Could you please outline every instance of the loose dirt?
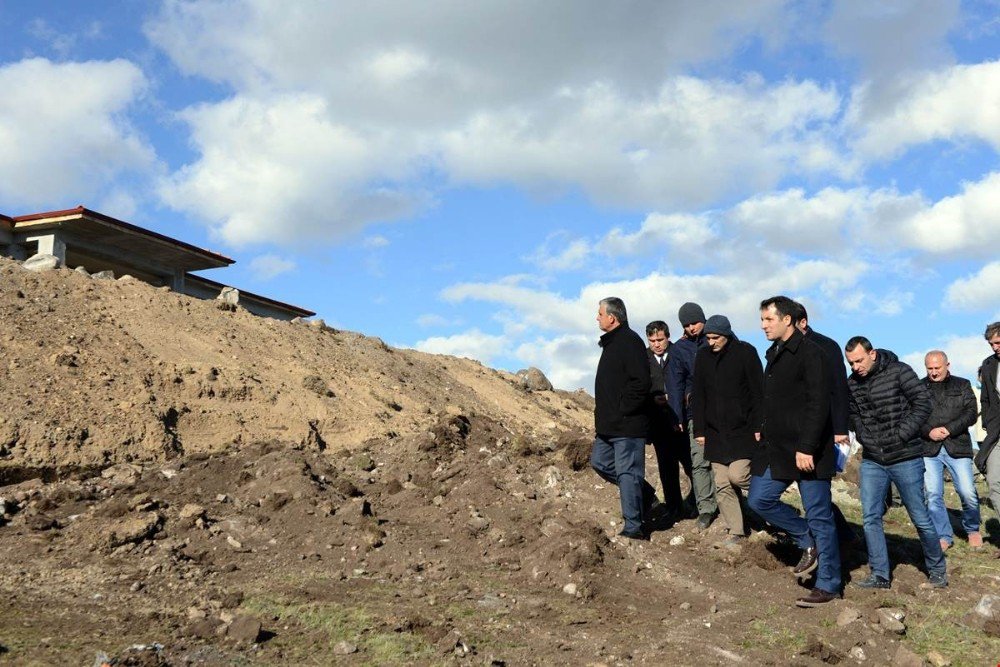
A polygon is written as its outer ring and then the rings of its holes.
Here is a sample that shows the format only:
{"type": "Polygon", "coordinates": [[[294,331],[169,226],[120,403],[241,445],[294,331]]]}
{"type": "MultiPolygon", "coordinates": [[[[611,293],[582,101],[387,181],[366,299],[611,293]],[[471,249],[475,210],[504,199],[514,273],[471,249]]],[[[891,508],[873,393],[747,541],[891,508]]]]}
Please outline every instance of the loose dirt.
{"type": "MultiPolygon", "coordinates": [[[[887,517],[895,569],[893,590],[873,593],[848,588],[847,598],[816,610],[797,610],[791,602],[806,591],[787,572],[798,553],[775,536],[758,532],[743,548],[725,548],[721,524],[699,533],[691,520],[659,525],[650,543],[622,542],[616,492],[588,468],[592,402],[586,394],[526,390],[518,377],[465,360],[390,348],[379,340],[322,326],[265,320],[131,281],[98,281],[64,269],[36,275],[0,259],[0,336],[4,351],[0,431],[0,593],[8,600],[0,617],[0,661],[15,664],[229,665],[324,664],[889,664],[906,651],[959,664],[984,664],[1000,656],[1000,642],[971,611],[983,595],[999,591],[993,546],[975,554],[960,543],[949,552],[950,589],[923,591],[915,536],[900,509],[887,517]],[[906,632],[899,636],[880,620],[879,609],[901,609],[906,632]]],[[[856,487],[839,481],[837,497],[851,521],[858,522],[856,487]]],[[[857,578],[865,572],[863,548],[848,553],[847,570],[857,578]]]]}

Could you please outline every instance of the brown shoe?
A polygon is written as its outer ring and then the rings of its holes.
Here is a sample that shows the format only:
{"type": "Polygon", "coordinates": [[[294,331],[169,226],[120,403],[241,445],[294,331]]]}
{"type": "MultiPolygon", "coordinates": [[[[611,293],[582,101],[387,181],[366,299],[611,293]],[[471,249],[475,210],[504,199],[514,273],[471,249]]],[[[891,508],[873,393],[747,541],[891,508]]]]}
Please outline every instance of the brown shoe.
{"type": "Polygon", "coordinates": [[[799,578],[805,578],[818,567],[818,557],[817,548],[814,546],[803,550],[800,560],[793,570],[793,575],[799,578]]]}
{"type": "Polygon", "coordinates": [[[942,552],[944,552],[948,550],[952,545],[951,543],[944,539],[940,539],[939,542],[942,552]]]}
{"type": "Polygon", "coordinates": [[[983,546],[983,539],[980,532],[972,532],[968,534],[968,541],[970,548],[975,549],[981,549],[983,546]]]}
{"type": "Polygon", "coordinates": [[[813,588],[807,596],[800,598],[796,601],[796,606],[806,608],[816,607],[839,598],[839,594],[829,592],[819,588],[813,588]]]}

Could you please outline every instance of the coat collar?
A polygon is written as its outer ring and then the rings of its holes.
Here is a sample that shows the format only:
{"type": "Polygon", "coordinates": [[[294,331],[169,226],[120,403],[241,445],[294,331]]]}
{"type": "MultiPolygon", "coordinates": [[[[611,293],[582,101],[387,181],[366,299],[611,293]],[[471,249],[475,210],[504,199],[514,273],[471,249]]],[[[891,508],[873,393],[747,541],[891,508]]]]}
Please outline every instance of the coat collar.
{"type": "Polygon", "coordinates": [[[792,354],[796,354],[804,338],[803,334],[796,328],[792,335],[788,340],[782,341],[781,340],[774,342],[765,355],[769,362],[773,361],[785,350],[792,354]]]}

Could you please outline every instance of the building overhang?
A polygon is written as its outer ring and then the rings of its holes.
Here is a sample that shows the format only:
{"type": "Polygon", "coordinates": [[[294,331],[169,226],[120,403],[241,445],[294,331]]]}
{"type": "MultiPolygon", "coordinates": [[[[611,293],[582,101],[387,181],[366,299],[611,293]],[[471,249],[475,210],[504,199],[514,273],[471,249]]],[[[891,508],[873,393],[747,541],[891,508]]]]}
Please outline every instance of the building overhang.
{"type": "MultiPolygon", "coordinates": [[[[303,308],[240,289],[240,300],[258,303],[265,306],[288,313],[294,317],[308,318],[313,316],[317,313],[303,308]]],[[[218,292],[229,286],[195,274],[185,274],[185,282],[190,285],[198,286],[218,292]]]]}
{"type": "MultiPolygon", "coordinates": [[[[14,233],[20,238],[29,238],[36,232],[40,235],[52,230],[58,230],[69,237],[78,236],[92,246],[96,245],[117,249],[123,256],[142,257],[158,265],[175,267],[183,272],[222,267],[233,264],[234,260],[222,255],[79,206],[73,209],[32,214],[7,218],[11,222],[14,233]]],[[[4,222],[0,218],[0,230],[4,222]]]]}

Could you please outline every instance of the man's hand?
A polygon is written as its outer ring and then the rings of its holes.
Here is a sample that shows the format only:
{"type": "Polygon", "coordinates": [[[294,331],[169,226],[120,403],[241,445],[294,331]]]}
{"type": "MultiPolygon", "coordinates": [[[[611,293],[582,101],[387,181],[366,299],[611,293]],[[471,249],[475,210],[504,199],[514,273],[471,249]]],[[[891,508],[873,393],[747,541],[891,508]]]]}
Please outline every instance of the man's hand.
{"type": "Polygon", "coordinates": [[[668,401],[667,397],[663,394],[655,394],[653,397],[654,403],[659,406],[668,406],[668,401]]]}
{"type": "Polygon", "coordinates": [[[761,439],[761,433],[759,432],[755,432],[754,434],[755,440],[759,442],[761,439]]]}
{"type": "Polygon", "coordinates": [[[935,428],[930,431],[929,436],[932,441],[939,442],[945,440],[950,436],[950,431],[945,427],[941,426],[935,428]]]}
{"type": "Polygon", "coordinates": [[[703,446],[705,445],[705,437],[701,436],[703,437],[697,437],[696,436],[695,441],[698,445],[703,446]]]}
{"type": "Polygon", "coordinates": [[[815,470],[814,459],[812,455],[796,452],[796,465],[799,470],[805,472],[811,472],[815,470]]]}
{"type": "Polygon", "coordinates": [[[683,432],[685,431],[685,427],[681,424],[677,424],[674,428],[676,432],[683,432]]]}
{"type": "Polygon", "coordinates": [[[835,435],[834,439],[836,444],[849,444],[849,437],[846,433],[842,435],[835,435]]]}

